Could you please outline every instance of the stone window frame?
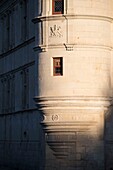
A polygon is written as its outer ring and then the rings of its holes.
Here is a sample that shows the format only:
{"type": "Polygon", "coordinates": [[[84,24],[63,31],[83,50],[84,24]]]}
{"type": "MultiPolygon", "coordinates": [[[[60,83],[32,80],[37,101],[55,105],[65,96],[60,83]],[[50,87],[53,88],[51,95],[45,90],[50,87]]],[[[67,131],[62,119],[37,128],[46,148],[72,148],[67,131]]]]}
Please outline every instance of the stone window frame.
{"type": "Polygon", "coordinates": [[[63,76],[63,57],[53,57],[53,76],[63,76]],[[58,64],[58,59],[60,61],[58,64]],[[59,69],[58,73],[57,70],[57,69],[59,69]]]}
{"type": "Polygon", "coordinates": [[[60,14],[64,14],[64,0],[52,0],[52,14],[54,15],[57,14],[55,15],[60,14]],[[62,10],[58,12],[55,12],[55,1],[60,2],[62,2],[62,10]]]}

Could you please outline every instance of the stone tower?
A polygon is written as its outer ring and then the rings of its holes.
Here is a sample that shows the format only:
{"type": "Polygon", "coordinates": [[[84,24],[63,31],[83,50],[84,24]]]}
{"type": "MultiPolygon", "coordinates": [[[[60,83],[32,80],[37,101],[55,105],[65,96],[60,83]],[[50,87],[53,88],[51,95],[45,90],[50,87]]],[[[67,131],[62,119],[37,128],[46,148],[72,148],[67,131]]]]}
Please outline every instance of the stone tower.
{"type": "Polygon", "coordinates": [[[35,100],[39,109],[43,116],[42,125],[45,131],[46,143],[46,161],[45,170],[103,170],[113,168],[113,163],[110,162],[110,154],[108,162],[107,158],[108,154],[106,150],[107,146],[110,151],[111,145],[106,143],[106,138],[111,139],[109,130],[110,126],[109,122],[112,110],[113,82],[112,76],[113,72],[112,64],[113,34],[113,0],[39,0],[36,4],[36,16],[33,21],[36,27],[35,32],[36,37],[34,50],[36,55],[36,69],[37,73],[36,80],[36,95],[35,100]]]}

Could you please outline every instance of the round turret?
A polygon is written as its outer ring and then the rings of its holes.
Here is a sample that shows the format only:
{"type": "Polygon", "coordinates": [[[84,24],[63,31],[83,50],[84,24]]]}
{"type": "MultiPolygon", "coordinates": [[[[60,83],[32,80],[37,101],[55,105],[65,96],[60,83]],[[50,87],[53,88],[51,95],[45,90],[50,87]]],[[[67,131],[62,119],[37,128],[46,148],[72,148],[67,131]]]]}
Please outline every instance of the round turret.
{"type": "MultiPolygon", "coordinates": [[[[74,168],[80,166],[71,162],[72,149],[74,157],[77,162],[78,148],[83,146],[84,140],[87,141],[84,145],[85,149],[88,150],[88,148],[93,149],[98,146],[99,144],[99,150],[102,150],[102,152],[95,150],[91,159],[86,161],[87,152],[83,157],[84,152],[80,152],[86,164],[87,169],[103,170],[104,166],[104,142],[99,138],[103,136],[104,124],[104,117],[105,111],[109,106],[112,99],[111,90],[112,92],[111,63],[111,57],[113,44],[112,37],[113,35],[112,31],[113,11],[113,4],[112,0],[71,0],[47,0],[40,4],[38,15],[34,20],[35,25],[36,23],[36,33],[37,37],[35,49],[37,53],[38,76],[37,78],[38,84],[36,97],[36,101],[39,108],[43,113],[44,119],[42,123],[47,134],[47,141],[49,145],[53,150],[56,157],[60,159],[62,158],[68,160],[65,168],[71,166],[74,168]],[[94,140],[96,140],[96,146],[93,144],[89,148],[89,143],[94,140]],[[100,158],[96,157],[94,161],[93,155],[99,154],[100,158]]],[[[82,160],[79,165],[83,166],[82,160]]]]}

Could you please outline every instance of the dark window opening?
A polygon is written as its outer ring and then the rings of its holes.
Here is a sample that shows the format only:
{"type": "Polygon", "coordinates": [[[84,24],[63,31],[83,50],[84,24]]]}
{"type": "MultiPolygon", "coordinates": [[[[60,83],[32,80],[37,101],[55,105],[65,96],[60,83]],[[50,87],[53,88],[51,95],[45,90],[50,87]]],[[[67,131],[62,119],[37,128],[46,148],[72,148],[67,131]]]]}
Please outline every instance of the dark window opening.
{"type": "Polygon", "coordinates": [[[53,0],[52,3],[52,13],[55,14],[63,14],[64,8],[64,1],[62,0],[53,0]]]}
{"type": "Polygon", "coordinates": [[[56,76],[62,76],[63,74],[63,58],[61,57],[56,57],[58,58],[53,58],[53,75],[56,76]]]}

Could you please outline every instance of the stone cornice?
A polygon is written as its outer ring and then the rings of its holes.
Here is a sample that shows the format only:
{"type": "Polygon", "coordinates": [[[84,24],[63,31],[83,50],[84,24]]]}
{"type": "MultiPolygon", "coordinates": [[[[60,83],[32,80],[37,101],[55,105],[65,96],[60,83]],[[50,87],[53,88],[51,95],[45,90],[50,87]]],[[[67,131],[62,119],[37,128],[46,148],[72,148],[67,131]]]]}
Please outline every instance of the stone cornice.
{"type": "Polygon", "coordinates": [[[102,126],[103,128],[103,123],[102,119],[104,116],[106,108],[108,108],[112,103],[112,98],[110,97],[103,97],[99,96],[95,97],[91,96],[68,96],[62,97],[64,96],[52,97],[54,96],[48,97],[43,97],[39,96],[41,97],[35,97],[36,104],[43,114],[43,120],[41,123],[46,133],[46,140],[51,149],[54,151],[54,155],[58,158],[60,158],[64,159],[69,156],[70,152],[69,153],[70,148],[73,149],[73,144],[77,141],[77,137],[78,139],[80,133],[84,133],[85,135],[84,140],[88,140],[89,139],[95,141],[93,140],[98,140],[103,138],[103,134],[101,130],[102,126]]]}
{"type": "Polygon", "coordinates": [[[84,96],[86,97],[82,96],[76,96],[74,97],[68,96],[66,97],[35,97],[35,100],[40,110],[46,110],[48,108],[53,109],[57,108],[61,109],[66,108],[66,109],[71,108],[69,109],[74,108],[78,109],[77,108],[81,109],[88,108],[102,108],[103,109],[107,108],[112,105],[112,102],[113,98],[111,97],[103,97],[97,96],[99,97],[84,96]]]}
{"type": "Polygon", "coordinates": [[[14,115],[15,113],[15,115],[19,114],[23,113],[22,114],[26,112],[26,113],[30,113],[36,111],[37,113],[37,108],[33,107],[35,108],[23,109],[24,110],[20,109],[20,110],[7,113],[1,113],[0,116],[1,117],[5,116],[4,117],[11,115],[14,115]]]}
{"type": "Polygon", "coordinates": [[[65,14],[67,15],[62,14],[60,15],[55,15],[41,16],[35,17],[32,21],[35,23],[43,21],[59,20],[63,20],[67,19],[65,20],[70,19],[90,19],[93,20],[91,19],[96,20],[101,20],[111,22],[113,22],[113,17],[108,16],[94,15],[70,15],[72,14],[69,15],[65,14]]]}
{"type": "Polygon", "coordinates": [[[111,46],[99,45],[91,44],[93,45],[89,44],[84,44],[86,45],[82,44],[77,44],[71,43],[73,44],[69,43],[71,44],[63,43],[65,44],[56,44],[42,45],[38,45],[33,48],[35,52],[36,51],[45,52],[49,50],[47,49],[60,49],[58,48],[62,49],[60,48],[64,49],[65,47],[66,51],[72,51],[82,48],[82,49],[89,48],[91,49],[89,50],[93,49],[97,49],[96,50],[98,49],[99,50],[103,49],[101,50],[109,50],[109,51],[113,50],[113,47],[111,46]]]}
{"type": "Polygon", "coordinates": [[[7,56],[16,51],[25,46],[30,44],[31,43],[35,41],[35,37],[33,37],[23,42],[12,48],[1,54],[0,53],[0,58],[6,57],[7,56]]]}
{"type": "Polygon", "coordinates": [[[29,68],[29,67],[34,65],[35,63],[35,61],[31,61],[33,62],[30,62],[24,65],[18,66],[20,67],[15,68],[10,71],[6,72],[2,74],[0,74],[0,77],[1,79],[5,77],[3,76],[6,76],[10,74],[14,74],[24,69],[29,68]]]}

